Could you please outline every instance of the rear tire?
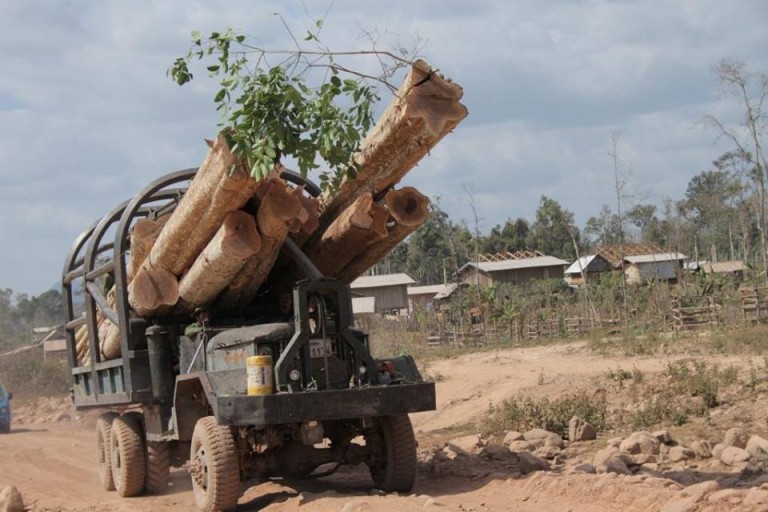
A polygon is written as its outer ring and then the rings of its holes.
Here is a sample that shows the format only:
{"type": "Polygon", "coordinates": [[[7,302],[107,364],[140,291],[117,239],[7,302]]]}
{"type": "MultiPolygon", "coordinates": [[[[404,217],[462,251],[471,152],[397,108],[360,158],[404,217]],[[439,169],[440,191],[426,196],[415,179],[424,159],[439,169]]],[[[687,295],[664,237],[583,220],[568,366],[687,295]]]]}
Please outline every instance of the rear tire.
{"type": "Polygon", "coordinates": [[[112,475],[115,487],[119,495],[123,497],[129,497],[141,494],[144,488],[146,473],[146,463],[145,450],[140,423],[135,416],[127,414],[114,419],[111,429],[110,443],[112,475]]]}
{"type": "Polygon", "coordinates": [[[146,492],[152,494],[162,494],[167,490],[170,479],[170,454],[169,443],[163,442],[147,441],[147,463],[145,487],[146,492]]]}
{"type": "Polygon", "coordinates": [[[112,475],[111,464],[111,424],[118,415],[113,412],[108,412],[99,416],[96,425],[96,443],[97,453],[98,475],[100,483],[103,489],[107,491],[114,491],[115,487],[112,475]]]}
{"type": "Polygon", "coordinates": [[[416,441],[411,422],[407,414],[387,416],[378,418],[379,425],[377,430],[366,437],[366,445],[373,447],[374,459],[369,465],[372,478],[376,487],[387,492],[407,492],[411,490],[415,482],[417,464],[416,447],[416,441]]]}
{"type": "Polygon", "coordinates": [[[208,512],[235,510],[240,493],[239,459],[233,435],[229,427],[218,425],[214,417],[210,416],[199,419],[196,423],[191,442],[189,467],[192,479],[192,484],[197,506],[201,511],[208,512]]]}

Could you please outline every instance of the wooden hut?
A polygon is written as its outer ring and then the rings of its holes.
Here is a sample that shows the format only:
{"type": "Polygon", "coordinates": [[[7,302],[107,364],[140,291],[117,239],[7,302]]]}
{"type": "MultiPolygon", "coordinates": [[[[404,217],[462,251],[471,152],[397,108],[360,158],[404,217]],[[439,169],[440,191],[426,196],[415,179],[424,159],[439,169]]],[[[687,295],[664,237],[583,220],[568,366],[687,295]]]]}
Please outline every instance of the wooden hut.
{"type": "Polygon", "coordinates": [[[375,313],[400,314],[407,314],[409,309],[407,286],[416,283],[411,277],[403,273],[372,276],[361,276],[354,280],[350,285],[352,291],[355,295],[367,297],[375,297],[375,313]]]}

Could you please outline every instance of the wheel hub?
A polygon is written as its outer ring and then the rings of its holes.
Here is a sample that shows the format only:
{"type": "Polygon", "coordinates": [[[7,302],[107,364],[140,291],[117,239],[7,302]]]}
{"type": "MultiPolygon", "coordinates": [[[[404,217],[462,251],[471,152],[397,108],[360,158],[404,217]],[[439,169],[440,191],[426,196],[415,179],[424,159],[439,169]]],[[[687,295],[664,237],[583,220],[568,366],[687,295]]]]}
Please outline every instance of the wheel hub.
{"type": "Polygon", "coordinates": [[[207,457],[205,451],[201,449],[198,451],[193,460],[190,461],[189,471],[193,480],[198,487],[204,490],[207,490],[208,472],[207,457]]]}

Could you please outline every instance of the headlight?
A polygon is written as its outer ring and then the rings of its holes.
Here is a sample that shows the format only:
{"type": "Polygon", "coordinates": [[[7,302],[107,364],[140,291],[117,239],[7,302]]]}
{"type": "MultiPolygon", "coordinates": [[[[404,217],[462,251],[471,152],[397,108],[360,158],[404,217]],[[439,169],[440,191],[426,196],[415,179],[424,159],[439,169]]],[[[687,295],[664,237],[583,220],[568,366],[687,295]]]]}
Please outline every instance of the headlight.
{"type": "Polygon", "coordinates": [[[6,407],[0,407],[0,414],[7,414],[8,412],[8,408],[6,407]]]}

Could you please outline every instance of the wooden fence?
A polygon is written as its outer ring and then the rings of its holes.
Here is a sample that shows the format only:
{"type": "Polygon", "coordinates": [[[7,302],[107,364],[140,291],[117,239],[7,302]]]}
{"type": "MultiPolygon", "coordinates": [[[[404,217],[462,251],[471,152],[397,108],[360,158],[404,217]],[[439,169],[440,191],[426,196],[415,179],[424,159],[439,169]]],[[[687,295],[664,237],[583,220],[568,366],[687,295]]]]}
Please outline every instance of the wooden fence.
{"type": "Polygon", "coordinates": [[[679,330],[690,330],[709,329],[720,324],[719,307],[715,297],[711,295],[703,295],[701,296],[681,296],[672,298],[672,316],[674,329],[679,330]]]}
{"type": "Polygon", "coordinates": [[[741,296],[741,305],[745,321],[752,323],[762,323],[768,321],[768,287],[760,287],[754,286],[752,287],[742,287],[739,289],[741,296]]]}

